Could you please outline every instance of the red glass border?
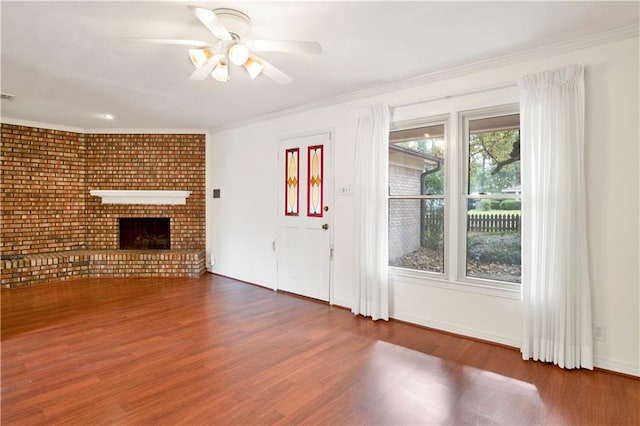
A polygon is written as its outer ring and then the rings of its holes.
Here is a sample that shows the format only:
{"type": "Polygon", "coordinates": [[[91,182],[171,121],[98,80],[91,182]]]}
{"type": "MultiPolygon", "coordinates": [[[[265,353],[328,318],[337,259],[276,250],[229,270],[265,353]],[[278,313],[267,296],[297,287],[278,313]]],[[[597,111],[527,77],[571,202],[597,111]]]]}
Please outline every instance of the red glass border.
{"type": "Polygon", "coordinates": [[[307,154],[307,178],[308,182],[307,187],[307,217],[323,217],[323,213],[324,173],[324,145],[316,145],[314,146],[309,146],[307,154]],[[319,212],[315,213],[311,213],[311,191],[312,187],[311,166],[311,155],[314,150],[319,150],[320,166],[319,174],[320,179],[319,188],[319,212]]]}

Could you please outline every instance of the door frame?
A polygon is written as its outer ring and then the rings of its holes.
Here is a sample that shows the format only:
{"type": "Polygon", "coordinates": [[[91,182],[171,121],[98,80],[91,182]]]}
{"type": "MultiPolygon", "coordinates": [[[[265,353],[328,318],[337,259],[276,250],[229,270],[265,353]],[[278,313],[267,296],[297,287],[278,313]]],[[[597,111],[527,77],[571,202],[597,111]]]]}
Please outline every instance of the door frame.
{"type": "MultiPolygon", "coordinates": [[[[333,128],[324,128],[315,130],[281,135],[277,137],[274,142],[275,147],[274,151],[276,168],[280,166],[279,157],[281,155],[279,147],[281,142],[289,140],[323,135],[327,134],[329,137],[328,146],[329,144],[328,168],[326,161],[324,165],[324,176],[325,184],[331,187],[330,196],[324,198],[324,204],[330,206],[329,211],[326,212],[329,220],[329,247],[330,251],[329,268],[329,305],[334,305],[334,229],[335,217],[334,213],[335,201],[335,158],[334,145],[335,132],[333,128]]],[[[277,272],[279,257],[278,250],[279,240],[278,242],[280,218],[279,206],[283,203],[278,199],[275,205],[275,224],[273,244],[276,264],[273,290],[278,292],[278,270],[277,272]]],[[[280,180],[280,171],[276,171],[275,176],[275,185],[277,197],[280,196],[281,181],[280,180]]]]}

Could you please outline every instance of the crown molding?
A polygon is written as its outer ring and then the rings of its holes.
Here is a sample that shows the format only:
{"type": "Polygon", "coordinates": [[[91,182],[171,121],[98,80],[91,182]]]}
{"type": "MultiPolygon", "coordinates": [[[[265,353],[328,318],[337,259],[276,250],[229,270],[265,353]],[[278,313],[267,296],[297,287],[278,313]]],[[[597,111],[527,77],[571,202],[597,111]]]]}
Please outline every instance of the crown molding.
{"type": "Polygon", "coordinates": [[[150,129],[128,128],[86,128],[83,132],[87,134],[207,134],[211,131],[204,129],[150,129]]]}
{"type": "Polygon", "coordinates": [[[368,87],[344,94],[274,111],[251,119],[239,121],[210,129],[121,129],[91,128],[86,129],[63,125],[25,120],[9,117],[1,117],[0,121],[9,124],[80,133],[104,134],[117,133],[142,134],[146,133],[159,134],[208,134],[240,127],[264,121],[321,108],[342,104],[388,93],[399,90],[446,80],[467,75],[492,68],[514,64],[573,51],[639,37],[640,33],[640,24],[634,24],[570,40],[524,50],[470,63],[450,67],[446,69],[368,87]]]}
{"type": "Polygon", "coordinates": [[[240,127],[293,114],[363,99],[399,90],[450,79],[497,67],[521,63],[527,61],[611,43],[637,37],[640,35],[640,24],[634,24],[578,38],[498,56],[488,59],[455,66],[445,69],[369,87],[333,97],[327,98],[293,107],[279,110],[257,117],[214,128],[210,131],[216,132],[240,127]]]}
{"type": "Polygon", "coordinates": [[[57,124],[39,122],[19,119],[8,117],[2,117],[0,121],[5,124],[30,127],[35,128],[39,128],[53,130],[70,132],[79,133],[85,133],[85,130],[81,128],[61,125],[57,124]]]}
{"type": "Polygon", "coordinates": [[[63,131],[86,134],[172,134],[209,134],[211,131],[204,129],[134,129],[118,128],[114,129],[96,128],[81,128],[56,124],[17,119],[9,117],[1,117],[0,122],[7,124],[52,130],[63,131]]]}

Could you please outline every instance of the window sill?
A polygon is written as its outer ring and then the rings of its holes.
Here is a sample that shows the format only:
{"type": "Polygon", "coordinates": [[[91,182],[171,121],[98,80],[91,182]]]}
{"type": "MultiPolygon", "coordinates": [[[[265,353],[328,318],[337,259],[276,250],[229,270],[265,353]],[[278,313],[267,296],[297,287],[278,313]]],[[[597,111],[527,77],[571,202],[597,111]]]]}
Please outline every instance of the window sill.
{"type": "Polygon", "coordinates": [[[448,279],[442,274],[411,270],[395,267],[389,267],[389,277],[393,280],[405,282],[410,284],[447,289],[451,290],[468,292],[490,296],[517,300],[521,300],[521,289],[512,289],[503,287],[497,282],[494,286],[490,281],[480,283],[472,282],[453,281],[448,279]]]}

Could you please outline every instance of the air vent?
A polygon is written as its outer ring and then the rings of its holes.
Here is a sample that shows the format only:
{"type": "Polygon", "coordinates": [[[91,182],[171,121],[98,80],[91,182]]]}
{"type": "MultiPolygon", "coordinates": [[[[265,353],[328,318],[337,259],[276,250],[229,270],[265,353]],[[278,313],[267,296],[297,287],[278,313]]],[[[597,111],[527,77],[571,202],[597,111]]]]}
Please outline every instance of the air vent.
{"type": "Polygon", "coordinates": [[[0,95],[0,99],[4,100],[13,101],[15,97],[15,95],[5,93],[1,93],[0,95]]]}

